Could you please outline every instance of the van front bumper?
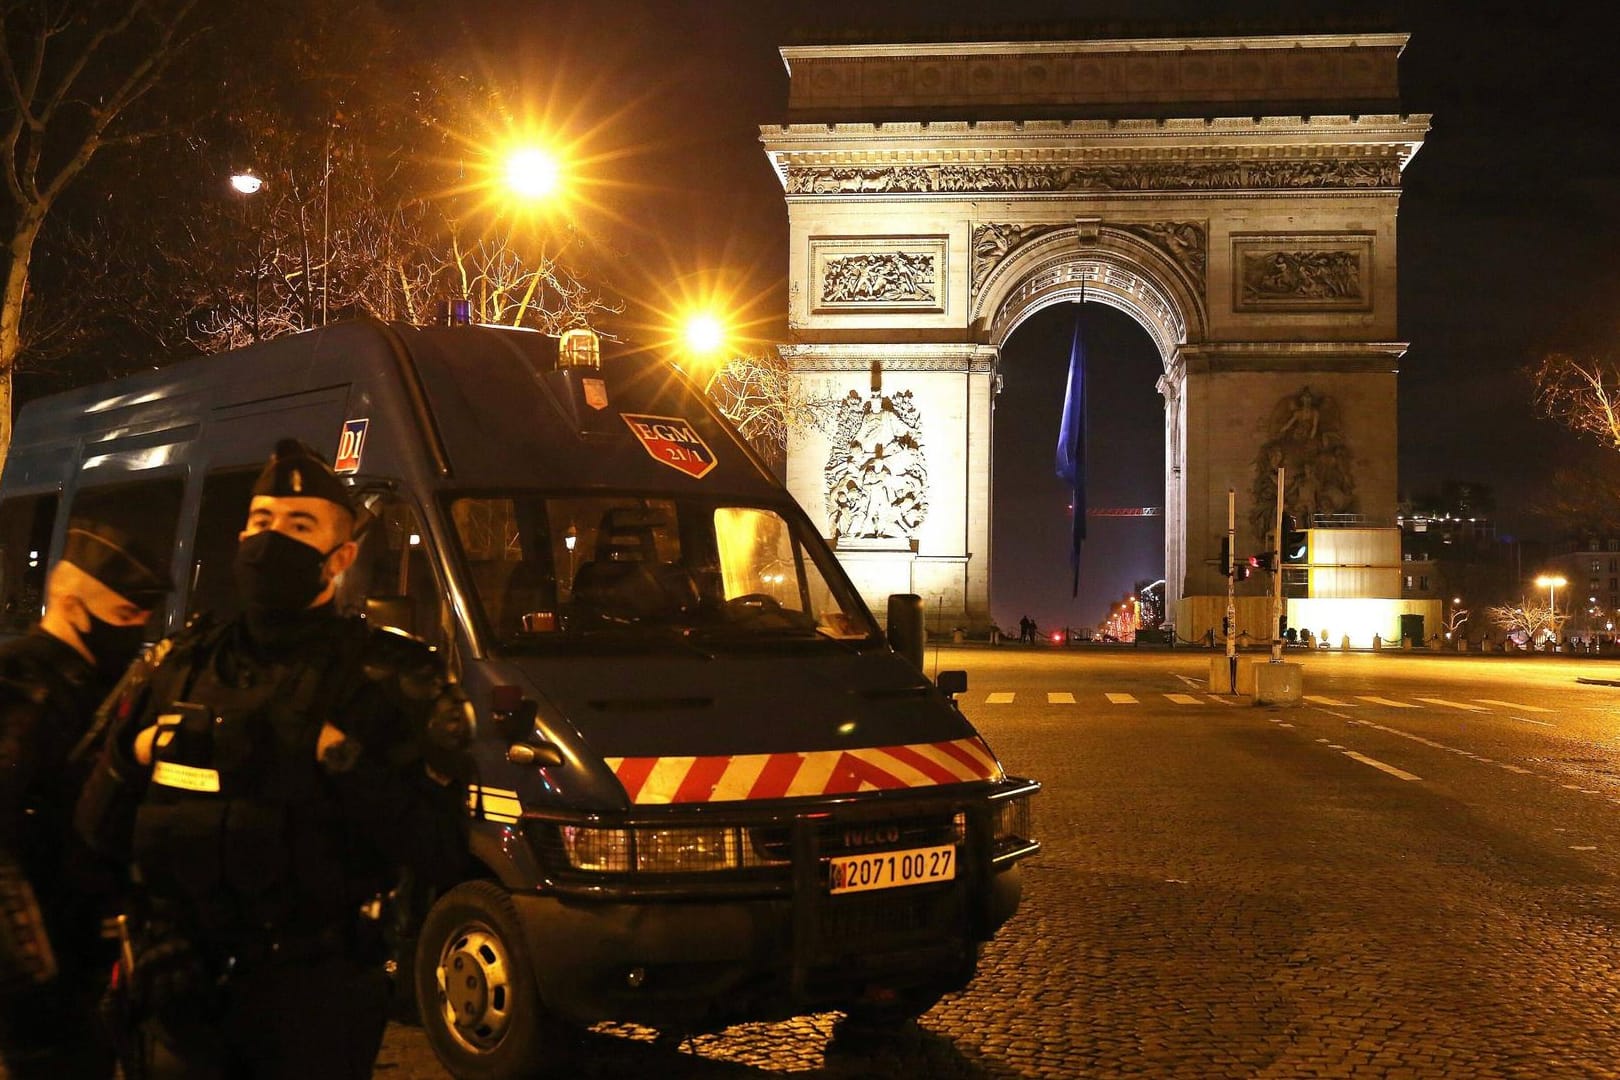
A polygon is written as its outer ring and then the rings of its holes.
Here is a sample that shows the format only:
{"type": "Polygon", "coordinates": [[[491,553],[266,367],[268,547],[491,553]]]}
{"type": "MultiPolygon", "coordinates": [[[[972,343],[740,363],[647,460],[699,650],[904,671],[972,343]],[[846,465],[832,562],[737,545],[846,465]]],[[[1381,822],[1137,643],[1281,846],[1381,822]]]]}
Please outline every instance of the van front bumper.
{"type": "MultiPolygon", "coordinates": [[[[691,1031],[858,1005],[927,1000],[965,986],[974,974],[979,948],[1017,911],[1022,893],[1018,862],[1040,848],[1030,837],[1028,801],[1040,785],[1011,779],[966,791],[937,791],[896,800],[891,794],[755,807],[743,817],[731,810],[724,821],[746,827],[778,864],[737,875],[558,874],[514,893],[542,1000],[558,1015],[578,1023],[620,1020],[691,1031]],[[922,848],[943,843],[956,844],[955,872],[951,880],[831,893],[829,864],[836,856],[922,848]],[[1006,813],[1016,800],[1024,812],[1006,813]]],[[[533,832],[540,864],[557,866],[556,829],[538,820],[533,832]]],[[[657,821],[669,827],[685,821],[672,816],[657,821]]]]}
{"type": "Polygon", "coordinates": [[[715,900],[662,898],[643,902],[611,902],[533,893],[512,896],[525,932],[541,997],[549,1009],[576,1024],[615,1020],[693,1031],[715,1029],[747,1020],[771,1020],[854,1004],[960,990],[974,975],[979,945],[1016,911],[1022,890],[1017,865],[1006,865],[979,881],[907,887],[796,902],[794,896],[715,900]]]}

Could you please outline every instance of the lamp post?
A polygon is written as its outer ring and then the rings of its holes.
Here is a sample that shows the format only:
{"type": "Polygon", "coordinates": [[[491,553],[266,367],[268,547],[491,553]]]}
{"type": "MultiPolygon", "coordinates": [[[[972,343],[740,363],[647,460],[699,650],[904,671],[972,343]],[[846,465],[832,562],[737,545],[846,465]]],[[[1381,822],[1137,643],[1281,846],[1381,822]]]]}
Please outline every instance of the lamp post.
{"type": "Polygon", "coordinates": [[[1549,607],[1556,611],[1556,589],[1567,584],[1567,580],[1563,576],[1551,575],[1537,576],[1534,583],[1540,587],[1545,587],[1549,589],[1549,607]]]}
{"type": "MultiPolygon", "coordinates": [[[[253,273],[254,298],[252,328],[252,339],[255,343],[260,339],[262,256],[262,233],[257,214],[249,209],[248,213],[255,238],[255,261],[253,273]]],[[[244,198],[250,198],[258,193],[263,185],[263,180],[250,169],[233,174],[230,178],[230,186],[244,198]]]]}

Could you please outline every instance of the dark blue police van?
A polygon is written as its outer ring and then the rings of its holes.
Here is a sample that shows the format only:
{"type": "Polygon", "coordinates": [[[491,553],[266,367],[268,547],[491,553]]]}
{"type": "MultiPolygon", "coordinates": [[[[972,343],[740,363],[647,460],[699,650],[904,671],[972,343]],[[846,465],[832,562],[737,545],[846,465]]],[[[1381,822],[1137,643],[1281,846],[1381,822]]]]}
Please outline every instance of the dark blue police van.
{"type": "Polygon", "coordinates": [[[1036,851],[1029,804],[1039,785],[1009,776],[952,700],[893,648],[800,508],[704,397],[668,363],[646,355],[600,360],[594,334],[347,323],[34,401],[21,410],[0,487],[0,630],[18,632],[40,614],[45,568],[60,551],[70,514],[111,517],[172,558],[178,590],[155,623],[172,633],[194,612],[233,610],[231,560],[253,481],[275,438],[293,435],[330,454],[365,509],[360,559],[343,579],[339,604],[440,648],[477,707],[476,780],[466,794],[472,832],[465,879],[419,918],[413,978],[421,1021],[443,1063],[459,1077],[521,1077],[560,1067],[570,1028],[614,1019],[685,1033],[830,1009],[872,1026],[904,1022],[971,980],[980,948],[1019,905],[1018,861],[1036,851]]]}

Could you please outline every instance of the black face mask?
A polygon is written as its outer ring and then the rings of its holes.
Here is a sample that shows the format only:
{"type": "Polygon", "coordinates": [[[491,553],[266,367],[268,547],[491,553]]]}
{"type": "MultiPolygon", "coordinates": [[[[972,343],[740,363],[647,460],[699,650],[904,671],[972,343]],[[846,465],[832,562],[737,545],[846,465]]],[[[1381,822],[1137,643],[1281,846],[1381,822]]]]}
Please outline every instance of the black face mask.
{"type": "Polygon", "coordinates": [[[327,584],[323,574],[326,560],[337,548],[324,552],[275,530],[266,530],[247,537],[240,542],[234,561],[234,570],[239,593],[249,612],[274,613],[290,613],[306,609],[327,584]]]}
{"type": "Polygon", "coordinates": [[[97,617],[86,608],[85,613],[90,621],[89,629],[79,632],[80,641],[94,658],[94,665],[98,673],[109,681],[118,679],[139,653],[144,641],[145,624],[124,626],[112,624],[97,617]]]}

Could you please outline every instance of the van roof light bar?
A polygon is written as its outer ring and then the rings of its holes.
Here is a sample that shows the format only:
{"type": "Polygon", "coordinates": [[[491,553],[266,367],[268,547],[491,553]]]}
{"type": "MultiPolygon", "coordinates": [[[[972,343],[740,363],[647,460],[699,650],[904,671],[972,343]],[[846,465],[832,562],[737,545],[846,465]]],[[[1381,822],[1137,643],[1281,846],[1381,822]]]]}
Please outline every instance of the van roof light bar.
{"type": "Polygon", "coordinates": [[[593,331],[583,328],[575,328],[564,331],[560,338],[558,360],[559,367],[581,367],[600,368],[600,342],[597,334],[593,331]]]}

